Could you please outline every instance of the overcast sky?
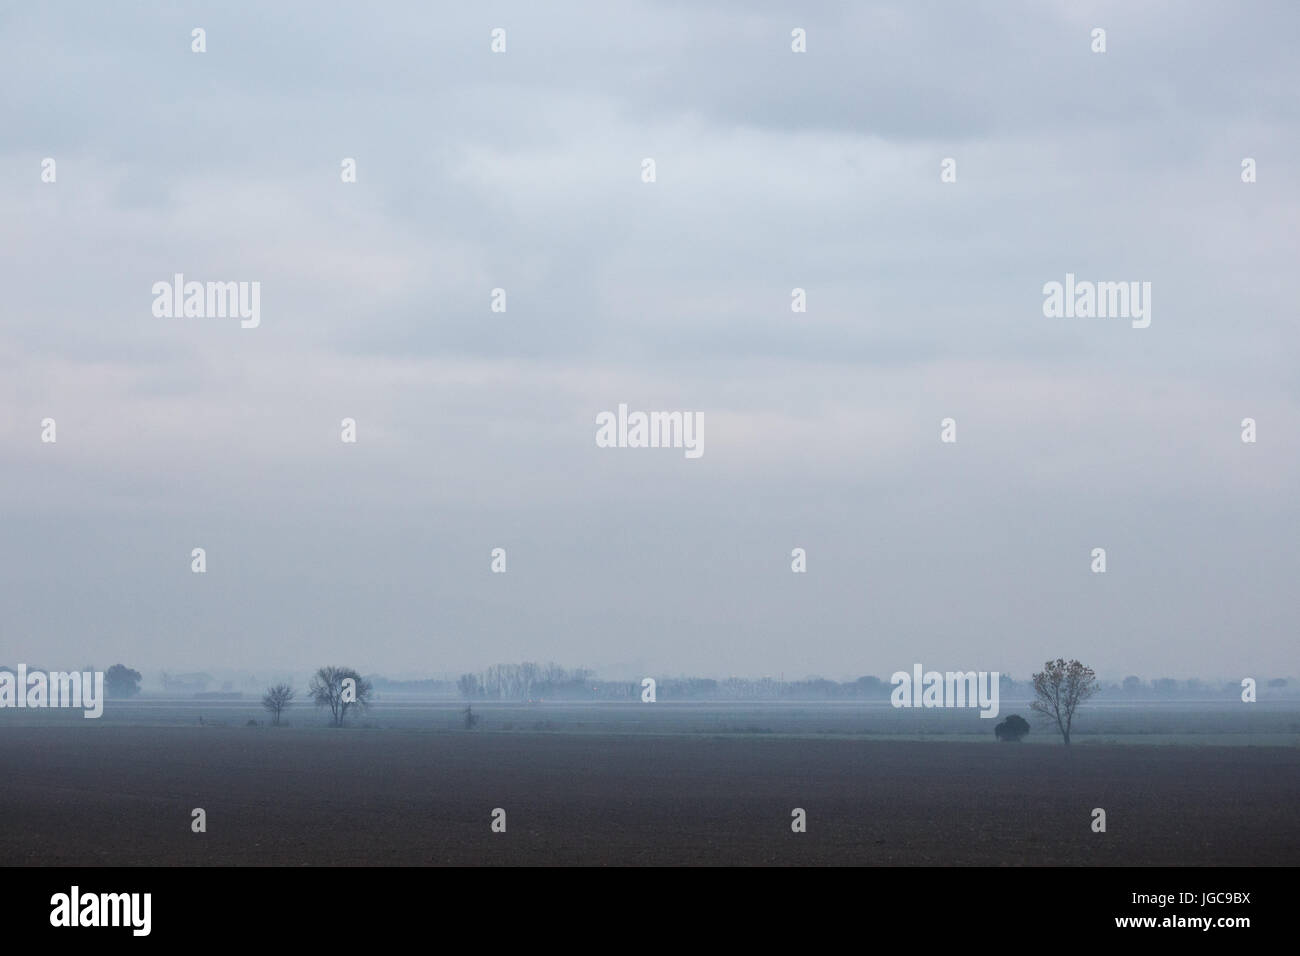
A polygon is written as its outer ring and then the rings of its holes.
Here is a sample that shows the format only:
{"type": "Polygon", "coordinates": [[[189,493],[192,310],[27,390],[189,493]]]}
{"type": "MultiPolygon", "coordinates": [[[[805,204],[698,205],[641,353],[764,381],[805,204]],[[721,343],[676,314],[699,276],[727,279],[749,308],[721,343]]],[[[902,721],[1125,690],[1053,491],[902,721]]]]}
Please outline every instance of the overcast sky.
{"type": "Polygon", "coordinates": [[[398,676],[446,675],[520,658],[589,666],[608,678],[682,674],[852,677],[923,666],[1028,673],[1050,656],[1079,657],[1105,675],[1237,677],[1296,673],[1300,460],[1297,296],[1299,7],[1291,3],[529,3],[7,5],[0,15],[0,663],[164,669],[351,667],[398,676]],[[1150,327],[1115,318],[1044,318],[1042,286],[1066,276],[1152,283],[1150,327]],[[618,407],[701,412],[705,452],[595,447],[595,415],[618,407]],[[153,282],[186,279],[261,282],[261,323],[153,316],[153,282]],[[191,573],[192,548],[206,548],[208,572],[191,573]],[[342,418],[357,419],[357,443],[340,441],[342,418]],[[807,289],[807,313],[791,312],[792,288],[807,289]],[[943,418],[957,420],[957,443],[939,441],[943,418]],[[939,182],[944,157],[957,160],[957,182],[939,182]],[[507,312],[491,312],[491,289],[507,289],[507,312]],[[191,53],[192,28],[206,29],[207,53],[191,53]],[[356,158],[357,183],[341,182],[342,158],[356,158]],[[507,573],[489,571],[495,547],[507,549],[507,573]],[[1107,549],[1107,573],[1091,573],[1094,547],[1107,549]],[[794,547],[807,549],[807,573],[791,572],[794,547]],[[793,28],[807,30],[807,53],[791,52],[793,28]],[[1244,417],[1257,420],[1258,442],[1240,440],[1244,417]],[[57,420],[57,443],[40,441],[45,417],[57,420]],[[1091,52],[1093,27],[1106,29],[1106,53],[1091,52]],[[1256,159],[1258,182],[1242,183],[1244,157],[1256,159]],[[490,51],[494,27],[506,29],[506,53],[490,51]],[[57,181],[41,182],[43,158],[56,160],[57,181]]]}

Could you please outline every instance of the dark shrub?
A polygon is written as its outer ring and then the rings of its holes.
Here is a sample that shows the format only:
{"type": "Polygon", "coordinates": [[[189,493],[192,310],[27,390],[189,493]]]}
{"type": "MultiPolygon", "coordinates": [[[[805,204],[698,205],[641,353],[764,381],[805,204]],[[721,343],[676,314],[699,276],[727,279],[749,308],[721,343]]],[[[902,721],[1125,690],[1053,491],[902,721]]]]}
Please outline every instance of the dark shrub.
{"type": "Polygon", "coordinates": [[[1018,742],[1031,731],[1027,721],[1018,715],[1013,714],[1009,716],[995,727],[995,734],[998,740],[1006,742],[1018,742]]]}

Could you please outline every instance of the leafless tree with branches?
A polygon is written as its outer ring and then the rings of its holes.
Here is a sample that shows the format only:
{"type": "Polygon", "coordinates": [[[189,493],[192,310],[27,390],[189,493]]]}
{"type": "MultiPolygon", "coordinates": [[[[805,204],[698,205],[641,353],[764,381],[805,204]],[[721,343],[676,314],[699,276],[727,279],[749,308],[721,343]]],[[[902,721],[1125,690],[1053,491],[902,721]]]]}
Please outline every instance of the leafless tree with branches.
{"type": "Polygon", "coordinates": [[[1077,706],[1095,695],[1100,689],[1093,670],[1076,660],[1058,660],[1046,662],[1044,671],[1033,675],[1033,685],[1036,699],[1030,704],[1033,710],[1053,720],[1062,734],[1065,745],[1069,747],[1072,721],[1077,706]]]}
{"type": "Polygon", "coordinates": [[[371,703],[373,690],[372,683],[351,668],[328,666],[320,668],[312,678],[308,690],[317,707],[329,707],[331,715],[331,726],[343,727],[349,708],[365,709],[371,703]]]}
{"type": "Polygon", "coordinates": [[[271,713],[273,725],[279,725],[282,711],[288,707],[295,698],[295,692],[292,687],[284,683],[269,687],[262,700],[263,707],[271,713]]]}

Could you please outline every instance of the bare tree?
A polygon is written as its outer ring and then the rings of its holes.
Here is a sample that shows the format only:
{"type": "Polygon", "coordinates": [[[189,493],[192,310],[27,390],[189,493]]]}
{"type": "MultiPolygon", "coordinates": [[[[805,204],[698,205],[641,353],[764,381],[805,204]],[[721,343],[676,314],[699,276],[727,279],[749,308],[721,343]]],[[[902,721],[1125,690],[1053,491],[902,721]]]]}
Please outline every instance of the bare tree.
{"type": "Polygon", "coordinates": [[[541,669],[537,663],[531,662],[524,662],[519,667],[519,673],[521,685],[521,692],[520,696],[531,699],[534,685],[538,683],[541,669]]]}
{"type": "Polygon", "coordinates": [[[467,699],[471,699],[481,694],[481,685],[477,676],[473,674],[463,674],[456,683],[461,695],[467,699]]]}
{"type": "Polygon", "coordinates": [[[1077,706],[1090,698],[1100,690],[1093,670],[1076,660],[1058,660],[1045,662],[1045,671],[1034,674],[1033,683],[1036,698],[1031,705],[1033,710],[1055,721],[1066,746],[1069,746],[1072,721],[1077,706]]]}
{"type": "Polygon", "coordinates": [[[372,701],[373,688],[371,683],[352,668],[328,666],[320,668],[311,680],[308,690],[317,707],[329,707],[331,715],[331,726],[343,727],[349,708],[365,709],[372,701]]]}
{"type": "Polygon", "coordinates": [[[295,697],[295,692],[291,686],[282,683],[268,688],[262,700],[262,706],[272,714],[273,725],[279,725],[282,711],[292,703],[295,697]]]}

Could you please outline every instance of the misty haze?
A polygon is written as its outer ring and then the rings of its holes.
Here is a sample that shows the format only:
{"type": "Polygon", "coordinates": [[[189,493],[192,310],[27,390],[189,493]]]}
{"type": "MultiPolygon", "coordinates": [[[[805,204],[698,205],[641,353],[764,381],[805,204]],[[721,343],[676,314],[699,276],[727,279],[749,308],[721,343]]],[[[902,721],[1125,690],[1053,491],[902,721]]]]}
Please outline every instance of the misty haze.
{"type": "Polygon", "coordinates": [[[1296,582],[1300,575],[1300,328],[1292,285],[1300,210],[1294,4],[982,4],[574,3],[549,4],[18,5],[0,13],[0,277],[0,865],[57,867],[518,865],[1294,866],[1300,858],[1300,684],[1296,582]]]}

